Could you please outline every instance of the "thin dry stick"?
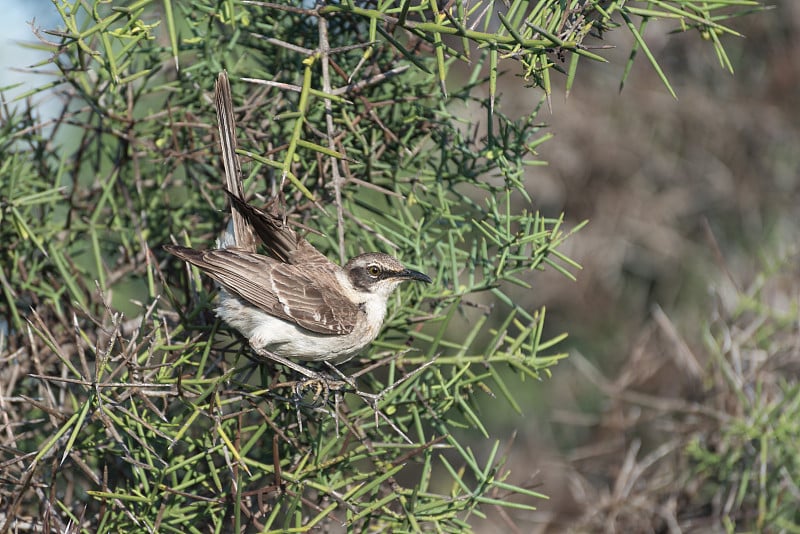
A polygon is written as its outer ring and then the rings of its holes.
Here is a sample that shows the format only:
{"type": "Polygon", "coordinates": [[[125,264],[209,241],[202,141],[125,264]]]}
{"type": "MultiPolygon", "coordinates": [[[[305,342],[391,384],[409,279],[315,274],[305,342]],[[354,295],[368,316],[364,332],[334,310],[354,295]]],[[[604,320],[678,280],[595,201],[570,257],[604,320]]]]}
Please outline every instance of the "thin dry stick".
{"type": "MultiPolygon", "coordinates": [[[[337,225],[340,263],[346,262],[344,236],[344,221],[341,186],[344,181],[340,173],[338,161],[331,157],[331,166],[337,216],[337,225]]],[[[318,16],[319,44],[322,69],[323,93],[331,94],[330,68],[329,59],[330,49],[328,33],[327,19],[323,16],[318,16]]],[[[336,151],[332,104],[329,98],[324,100],[328,145],[328,149],[336,151]]]]}
{"type": "Polygon", "coordinates": [[[279,89],[291,91],[299,93],[302,92],[302,87],[298,85],[282,82],[278,82],[270,80],[256,79],[258,78],[241,77],[241,81],[278,88],[279,89]]]}

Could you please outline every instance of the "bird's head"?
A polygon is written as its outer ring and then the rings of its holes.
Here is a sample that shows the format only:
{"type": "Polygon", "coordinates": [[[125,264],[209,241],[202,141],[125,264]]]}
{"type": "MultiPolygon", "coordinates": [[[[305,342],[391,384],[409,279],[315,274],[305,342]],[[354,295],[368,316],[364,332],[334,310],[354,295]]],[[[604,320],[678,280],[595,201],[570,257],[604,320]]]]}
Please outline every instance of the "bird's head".
{"type": "Polygon", "coordinates": [[[431,283],[431,278],[420,272],[408,269],[396,259],[386,254],[380,253],[368,253],[354,257],[345,265],[344,269],[350,282],[357,291],[388,297],[395,288],[402,282],[408,280],[413,280],[431,283]]]}

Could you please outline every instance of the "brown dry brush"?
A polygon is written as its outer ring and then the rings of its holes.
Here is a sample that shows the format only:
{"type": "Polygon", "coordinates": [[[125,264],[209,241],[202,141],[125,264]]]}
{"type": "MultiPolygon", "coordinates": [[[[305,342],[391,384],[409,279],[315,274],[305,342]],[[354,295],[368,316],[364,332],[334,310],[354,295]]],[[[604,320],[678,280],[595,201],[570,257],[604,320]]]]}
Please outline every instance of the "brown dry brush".
{"type": "Polygon", "coordinates": [[[800,523],[798,514],[800,465],[796,456],[800,409],[800,334],[797,317],[800,276],[796,252],[784,253],[744,288],[724,275],[713,292],[711,316],[703,325],[702,339],[688,344],[663,311],[656,307],[615,380],[605,379],[595,367],[577,354],[569,361],[608,398],[608,407],[599,414],[586,445],[572,452],[564,466],[572,499],[571,513],[552,517],[552,527],[583,532],[692,532],[795,529],[800,523]]]}

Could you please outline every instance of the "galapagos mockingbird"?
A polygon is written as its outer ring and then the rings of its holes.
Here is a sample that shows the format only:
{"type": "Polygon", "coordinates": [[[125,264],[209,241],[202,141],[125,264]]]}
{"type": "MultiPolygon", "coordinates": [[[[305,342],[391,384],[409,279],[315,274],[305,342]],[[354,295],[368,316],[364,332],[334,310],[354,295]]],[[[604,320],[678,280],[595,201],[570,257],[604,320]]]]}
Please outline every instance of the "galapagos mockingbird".
{"type": "Polygon", "coordinates": [[[255,349],[262,349],[282,358],[307,361],[325,361],[338,364],[350,359],[376,338],[384,322],[388,297],[399,284],[407,280],[432,282],[426,274],[404,267],[397,259],[382,253],[369,253],[355,256],[342,267],[332,262],[278,216],[272,204],[263,211],[243,201],[241,170],[236,154],[235,125],[227,75],[221,73],[216,85],[216,103],[228,195],[231,206],[232,218],[227,230],[220,238],[217,249],[199,250],[169,244],[164,247],[168,252],[198,267],[221,285],[215,311],[220,318],[244,335],[255,349]],[[261,240],[269,256],[256,253],[257,240],[261,240]]]}

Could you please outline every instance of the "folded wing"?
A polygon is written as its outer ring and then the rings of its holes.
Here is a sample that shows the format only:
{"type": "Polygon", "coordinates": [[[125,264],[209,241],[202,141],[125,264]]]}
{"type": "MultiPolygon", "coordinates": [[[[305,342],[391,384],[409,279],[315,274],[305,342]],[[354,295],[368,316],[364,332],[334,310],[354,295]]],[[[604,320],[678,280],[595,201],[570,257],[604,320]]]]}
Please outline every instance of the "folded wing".
{"type": "Polygon", "coordinates": [[[310,331],[330,335],[344,335],[353,331],[359,311],[359,305],[343,299],[331,302],[339,293],[337,280],[324,265],[306,264],[301,270],[295,265],[280,262],[268,257],[233,248],[201,251],[179,246],[168,245],[164,248],[174,255],[198,267],[232,293],[245,301],[269,314],[294,323],[310,331]]]}

